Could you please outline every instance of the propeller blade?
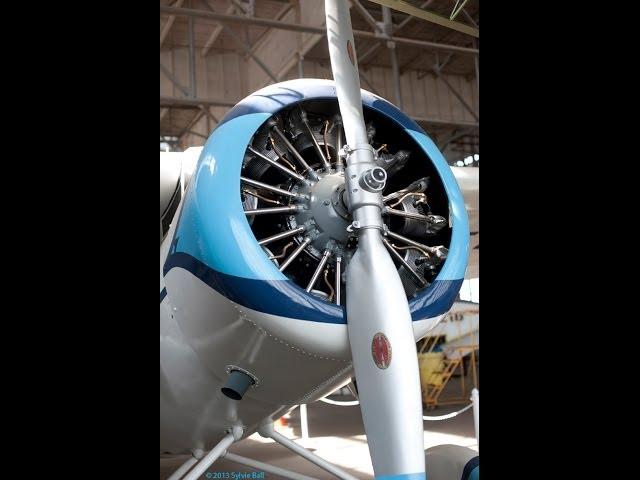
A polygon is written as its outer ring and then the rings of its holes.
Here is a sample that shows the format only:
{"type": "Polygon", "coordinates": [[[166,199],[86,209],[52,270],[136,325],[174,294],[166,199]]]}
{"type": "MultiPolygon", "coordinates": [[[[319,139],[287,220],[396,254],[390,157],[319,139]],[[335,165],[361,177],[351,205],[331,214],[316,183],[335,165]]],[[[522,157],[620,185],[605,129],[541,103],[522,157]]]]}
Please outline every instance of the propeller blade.
{"type": "Polygon", "coordinates": [[[347,267],[346,309],[349,337],[362,414],[376,479],[425,479],[425,459],[423,441],[422,403],[416,347],[406,295],[396,268],[382,241],[382,194],[387,174],[375,164],[372,147],[368,142],[364,120],[358,70],[349,11],[346,0],[324,0],[330,57],[347,144],[347,166],[345,174],[349,207],[354,221],[352,226],[359,234],[358,248],[347,267]]]}

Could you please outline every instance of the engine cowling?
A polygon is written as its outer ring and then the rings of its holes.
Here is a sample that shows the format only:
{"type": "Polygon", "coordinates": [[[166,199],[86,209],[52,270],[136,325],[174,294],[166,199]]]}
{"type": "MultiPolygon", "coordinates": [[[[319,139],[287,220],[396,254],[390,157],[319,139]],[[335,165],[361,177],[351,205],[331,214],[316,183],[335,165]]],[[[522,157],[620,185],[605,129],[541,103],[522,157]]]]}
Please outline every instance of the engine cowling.
{"type": "MultiPolygon", "coordinates": [[[[346,324],[344,305],[350,287],[343,280],[356,240],[344,193],[344,172],[340,166],[344,145],[335,88],[332,80],[300,79],[272,85],[250,95],[230,110],[205,143],[196,170],[185,196],[163,270],[165,274],[174,267],[184,268],[238,305],[270,315],[322,323],[346,324]]],[[[416,123],[386,100],[362,90],[363,105],[370,141],[377,153],[376,162],[387,176],[385,196],[388,248],[395,259],[409,302],[416,338],[421,338],[451,307],[462,282],[468,258],[468,222],[462,195],[448,164],[431,139],[416,123]]],[[[377,172],[372,172],[371,183],[361,188],[375,188],[377,172]]]]}

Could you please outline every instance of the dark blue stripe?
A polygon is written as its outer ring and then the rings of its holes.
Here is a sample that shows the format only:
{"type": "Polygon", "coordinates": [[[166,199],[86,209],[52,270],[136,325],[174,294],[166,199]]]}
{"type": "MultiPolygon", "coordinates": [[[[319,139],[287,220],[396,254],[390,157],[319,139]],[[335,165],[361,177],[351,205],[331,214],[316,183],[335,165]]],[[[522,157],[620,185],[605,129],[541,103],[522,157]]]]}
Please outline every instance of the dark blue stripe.
{"type": "MultiPolygon", "coordinates": [[[[311,295],[290,280],[258,280],[239,277],[217,271],[185,252],[173,252],[167,258],[163,270],[165,277],[172,268],[178,267],[188,271],[215,290],[237,304],[265,313],[291,318],[327,323],[347,324],[344,307],[329,303],[311,295]]],[[[430,318],[446,313],[451,307],[463,280],[437,280],[422,293],[421,297],[410,300],[409,307],[414,321],[430,318]]]]}
{"type": "MultiPolygon", "coordinates": [[[[337,102],[336,90],[334,84],[310,80],[309,78],[290,82],[286,85],[276,84],[269,86],[247,97],[240,102],[227,113],[218,126],[240,116],[255,113],[275,113],[284,108],[307,99],[329,99],[337,102]]],[[[387,101],[367,91],[362,91],[362,98],[363,105],[378,111],[390,117],[403,127],[414,131],[423,132],[422,128],[399,109],[387,101]]]]}
{"type": "Polygon", "coordinates": [[[239,277],[216,271],[190,255],[182,252],[177,252],[169,255],[164,266],[165,276],[172,268],[179,267],[188,271],[212,288],[234,302],[257,311],[284,317],[327,323],[333,323],[342,324],[346,323],[343,307],[323,301],[309,294],[290,280],[258,280],[239,277]]]}
{"type": "Polygon", "coordinates": [[[371,102],[365,102],[365,96],[363,96],[363,104],[367,105],[380,112],[385,114],[393,119],[405,128],[408,129],[424,133],[423,129],[413,120],[392,104],[385,100],[376,99],[371,102]]]}
{"type": "Polygon", "coordinates": [[[409,301],[409,306],[413,321],[424,319],[431,318],[449,311],[455,300],[456,296],[460,289],[463,279],[456,280],[436,280],[428,287],[420,291],[417,297],[409,301]]]}
{"type": "Polygon", "coordinates": [[[465,466],[460,480],[474,480],[478,478],[479,474],[479,470],[475,471],[476,468],[479,468],[479,456],[475,456],[467,462],[465,466]]]}
{"type": "Polygon", "coordinates": [[[163,299],[166,297],[167,293],[166,288],[163,288],[161,292],[160,293],[160,303],[162,303],[163,299]]]}

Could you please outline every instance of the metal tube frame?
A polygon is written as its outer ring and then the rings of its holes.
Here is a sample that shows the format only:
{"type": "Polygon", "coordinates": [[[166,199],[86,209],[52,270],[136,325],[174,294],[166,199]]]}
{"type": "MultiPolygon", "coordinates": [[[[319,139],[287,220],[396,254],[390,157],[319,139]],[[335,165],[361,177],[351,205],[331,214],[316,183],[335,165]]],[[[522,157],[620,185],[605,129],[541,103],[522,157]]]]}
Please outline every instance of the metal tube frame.
{"type": "Polygon", "coordinates": [[[436,248],[428,246],[415,241],[409,238],[405,237],[390,230],[386,231],[387,236],[403,242],[409,245],[411,245],[424,250],[431,254],[436,253],[436,248]]]}
{"type": "Polygon", "coordinates": [[[477,388],[473,388],[471,395],[471,399],[473,403],[473,407],[474,423],[476,438],[478,446],[478,452],[479,450],[479,391],[477,388]]]}
{"type": "Polygon", "coordinates": [[[309,244],[311,242],[311,238],[305,237],[304,241],[300,244],[282,264],[279,268],[280,272],[284,271],[299,255],[309,244]]]}
{"type": "Polygon", "coordinates": [[[426,286],[425,280],[421,277],[418,274],[411,265],[408,264],[405,260],[393,247],[386,238],[381,238],[384,244],[392,255],[403,265],[419,284],[422,287],[426,286]]]}
{"type": "Polygon", "coordinates": [[[183,463],[167,480],[179,480],[200,460],[192,455],[188,460],[183,463]]]}
{"type": "Polygon", "coordinates": [[[409,212],[392,208],[386,207],[383,213],[388,213],[386,214],[393,215],[423,221],[427,221],[427,216],[421,214],[409,212]]]}
{"type": "Polygon", "coordinates": [[[301,437],[304,439],[308,439],[309,437],[308,421],[307,412],[307,404],[301,404],[299,409],[300,413],[301,433],[301,437]]]}
{"type": "Polygon", "coordinates": [[[255,209],[249,210],[245,210],[245,215],[263,215],[267,214],[290,213],[295,212],[301,209],[302,205],[294,205],[290,206],[276,207],[255,209]]]}
{"type": "Polygon", "coordinates": [[[318,181],[319,178],[315,171],[310,167],[301,155],[297,150],[291,143],[284,133],[277,125],[273,125],[272,129],[280,138],[285,144],[287,148],[296,158],[300,164],[309,175],[314,181],[318,181]]]}
{"type": "Polygon", "coordinates": [[[276,241],[293,236],[304,232],[306,228],[303,225],[294,229],[288,230],[263,239],[257,242],[260,246],[264,246],[276,241]]]}
{"type": "Polygon", "coordinates": [[[334,475],[342,480],[358,480],[357,478],[349,474],[338,467],[328,462],[322,458],[316,455],[274,430],[272,423],[263,423],[258,430],[258,432],[261,436],[272,439],[290,450],[306,459],[317,466],[334,475]]]}
{"type": "Polygon", "coordinates": [[[311,139],[315,149],[324,167],[326,172],[329,172],[331,168],[330,164],[326,158],[314,135],[307,121],[306,117],[306,113],[302,110],[302,121],[307,131],[307,132],[311,139]]]}
{"type": "Polygon", "coordinates": [[[196,480],[219,458],[223,455],[223,454],[236,440],[233,433],[228,433],[219,443],[196,464],[182,480],[196,480]]]}
{"type": "Polygon", "coordinates": [[[306,199],[306,196],[295,192],[292,192],[258,181],[242,176],[241,177],[241,181],[249,185],[267,190],[278,194],[300,199],[306,199]]]}
{"type": "Polygon", "coordinates": [[[323,256],[319,263],[310,280],[306,288],[306,291],[309,292],[313,289],[321,272],[325,266],[331,253],[328,249],[324,251],[323,256]]]}
{"type": "Polygon", "coordinates": [[[229,452],[224,454],[225,459],[238,464],[269,473],[293,480],[317,480],[316,478],[308,476],[266,463],[245,457],[229,452]]]}
{"type": "Polygon", "coordinates": [[[293,178],[306,184],[308,181],[301,175],[288,168],[269,158],[260,152],[255,149],[249,145],[248,150],[252,153],[268,163],[281,171],[287,175],[291,176],[293,178]]]}
{"type": "Polygon", "coordinates": [[[336,265],[335,286],[336,304],[340,305],[341,295],[341,269],[342,257],[337,255],[336,261],[336,265]]]}

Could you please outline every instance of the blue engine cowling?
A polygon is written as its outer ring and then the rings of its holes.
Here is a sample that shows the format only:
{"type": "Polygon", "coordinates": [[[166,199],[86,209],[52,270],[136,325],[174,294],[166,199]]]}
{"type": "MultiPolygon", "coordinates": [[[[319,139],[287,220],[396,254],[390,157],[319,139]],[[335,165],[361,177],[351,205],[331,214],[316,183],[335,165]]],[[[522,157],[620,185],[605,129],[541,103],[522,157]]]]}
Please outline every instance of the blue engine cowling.
{"type": "MultiPolygon", "coordinates": [[[[283,317],[326,323],[346,324],[345,308],[308,293],[282,273],[260,247],[245,215],[239,193],[241,170],[247,146],[258,129],[277,112],[302,102],[322,99],[337,102],[335,87],[333,81],[313,79],[298,79],[269,86],[250,95],[229,111],[207,140],[185,197],[163,271],[165,275],[176,266],[187,270],[233,302],[253,310],[283,317]]],[[[468,256],[468,221],[462,194],[446,161],[434,143],[418,125],[389,102],[369,92],[362,90],[364,111],[374,111],[390,120],[412,138],[435,168],[447,197],[451,230],[448,256],[433,282],[408,299],[413,321],[436,317],[450,310],[464,277],[468,256]]]]}

